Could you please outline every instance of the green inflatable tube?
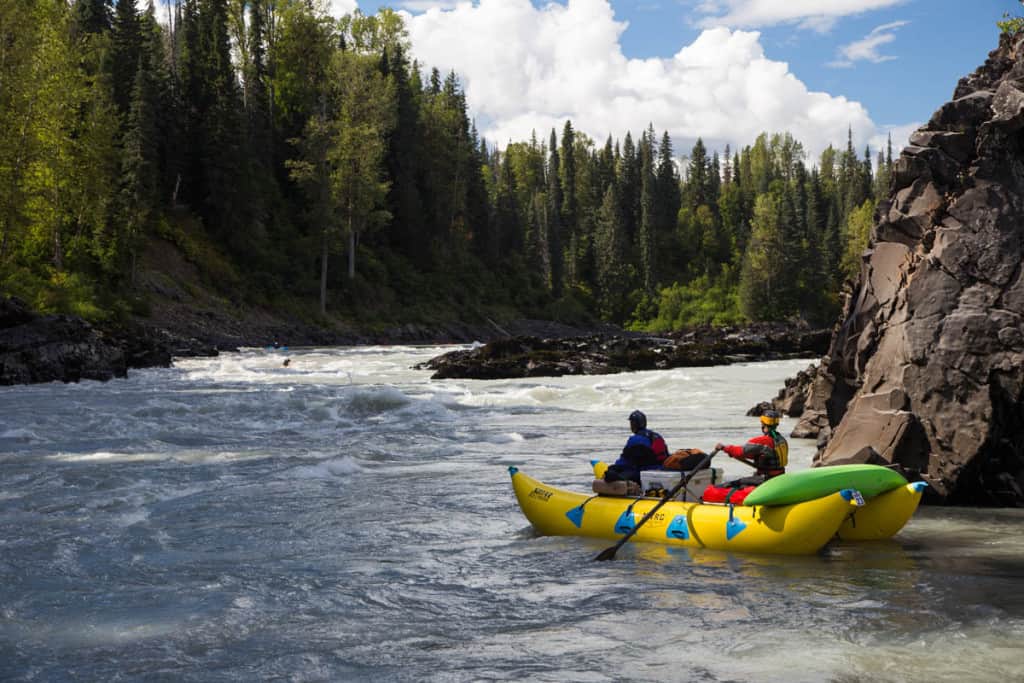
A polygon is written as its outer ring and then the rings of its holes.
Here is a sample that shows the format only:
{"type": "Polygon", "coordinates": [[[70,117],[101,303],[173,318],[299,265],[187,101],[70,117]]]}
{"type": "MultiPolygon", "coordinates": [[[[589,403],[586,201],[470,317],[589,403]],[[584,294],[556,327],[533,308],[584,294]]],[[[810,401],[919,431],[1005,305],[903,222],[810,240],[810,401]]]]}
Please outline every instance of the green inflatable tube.
{"type": "Polygon", "coordinates": [[[787,505],[815,499],[845,489],[857,489],[864,498],[870,498],[907,484],[906,479],[896,471],[882,466],[865,465],[843,465],[819,467],[777,476],[756,487],[743,501],[743,505],[787,505]]]}

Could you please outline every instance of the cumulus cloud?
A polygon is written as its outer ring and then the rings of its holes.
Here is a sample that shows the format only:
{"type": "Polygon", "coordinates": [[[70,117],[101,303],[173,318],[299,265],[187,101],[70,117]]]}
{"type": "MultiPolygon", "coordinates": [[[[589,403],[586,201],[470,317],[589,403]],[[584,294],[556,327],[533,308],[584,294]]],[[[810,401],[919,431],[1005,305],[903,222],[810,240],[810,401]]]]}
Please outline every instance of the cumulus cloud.
{"type": "Polygon", "coordinates": [[[894,41],[896,29],[907,24],[907,21],[897,21],[878,26],[862,39],[840,47],[838,51],[839,58],[827,65],[834,67],[849,67],[858,61],[867,61],[877,63],[897,59],[893,56],[879,54],[879,48],[894,41]]]}
{"type": "Polygon", "coordinates": [[[398,9],[404,9],[415,12],[424,11],[431,9],[454,9],[460,2],[464,2],[467,0],[404,0],[397,3],[398,9]]]}
{"type": "Polygon", "coordinates": [[[830,31],[839,18],[901,4],[907,0],[708,0],[697,5],[698,12],[705,15],[697,24],[702,27],[724,26],[734,28],[752,28],[794,23],[800,27],[824,33],[830,31]]]}
{"type": "Polygon", "coordinates": [[[686,153],[699,135],[711,148],[751,144],[760,132],[791,132],[814,156],[829,144],[845,145],[848,127],[861,145],[877,132],[862,104],[822,92],[812,92],[789,71],[788,64],[766,58],[758,33],[721,27],[704,30],[696,40],[668,58],[629,59],[624,56],[619,40],[627,24],[617,21],[607,0],[569,0],[567,5],[552,3],[536,9],[529,0],[480,0],[479,4],[461,3],[453,10],[434,9],[407,18],[413,51],[422,64],[459,74],[466,91],[467,102],[482,134],[493,143],[527,140],[534,130],[544,140],[552,127],[560,132],[566,118],[600,144],[609,134],[620,140],[628,130],[636,136],[651,123],[657,132],[669,131],[678,153],[686,153]]]}
{"type": "Polygon", "coordinates": [[[357,8],[357,0],[328,0],[328,11],[330,15],[336,18],[339,18],[356,10],[357,8]]]}

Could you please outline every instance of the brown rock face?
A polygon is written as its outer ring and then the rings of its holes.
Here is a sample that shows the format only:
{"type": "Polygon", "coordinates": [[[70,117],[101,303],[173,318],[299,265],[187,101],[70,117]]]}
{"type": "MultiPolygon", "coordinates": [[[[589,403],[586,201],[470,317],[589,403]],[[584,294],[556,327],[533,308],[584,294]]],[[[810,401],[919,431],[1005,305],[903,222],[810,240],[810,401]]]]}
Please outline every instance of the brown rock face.
{"type": "Polygon", "coordinates": [[[869,250],[864,255],[860,277],[849,299],[814,387],[819,400],[827,386],[825,406],[832,437],[817,458],[823,464],[878,457],[919,471],[943,500],[953,504],[1024,505],[1024,275],[1021,265],[1024,240],[1024,40],[1003,37],[1000,46],[975,73],[961,80],[954,95],[911,140],[896,164],[890,198],[879,207],[869,250]]]}

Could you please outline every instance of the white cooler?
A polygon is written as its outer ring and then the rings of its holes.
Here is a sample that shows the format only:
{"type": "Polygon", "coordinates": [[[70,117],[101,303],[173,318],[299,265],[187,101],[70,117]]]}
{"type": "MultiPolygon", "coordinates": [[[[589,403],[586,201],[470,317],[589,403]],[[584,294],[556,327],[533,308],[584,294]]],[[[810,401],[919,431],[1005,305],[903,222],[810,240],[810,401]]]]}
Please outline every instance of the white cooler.
{"type": "MultiPolygon", "coordinates": [[[[698,502],[706,487],[723,481],[723,470],[719,468],[707,468],[696,472],[689,480],[686,487],[678,492],[674,499],[694,502],[698,502]]],[[[675,470],[648,470],[640,472],[642,491],[646,494],[649,490],[661,488],[667,491],[678,484],[681,476],[686,472],[675,470]]]]}

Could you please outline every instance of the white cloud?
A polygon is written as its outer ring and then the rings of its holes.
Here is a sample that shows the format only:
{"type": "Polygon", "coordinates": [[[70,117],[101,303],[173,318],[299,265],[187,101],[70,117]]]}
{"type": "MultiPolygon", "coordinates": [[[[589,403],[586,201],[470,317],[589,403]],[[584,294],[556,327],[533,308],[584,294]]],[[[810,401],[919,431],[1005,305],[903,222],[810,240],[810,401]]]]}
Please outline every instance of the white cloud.
{"type": "Polygon", "coordinates": [[[710,0],[700,4],[696,10],[706,16],[698,22],[698,26],[707,27],[725,26],[735,28],[753,28],[795,23],[800,27],[824,33],[830,31],[839,18],[901,4],[907,0],[710,0]]]}
{"type": "Polygon", "coordinates": [[[460,2],[464,2],[467,0],[402,0],[396,4],[401,9],[417,12],[426,11],[430,9],[454,9],[460,2]]]}
{"type": "Polygon", "coordinates": [[[354,11],[357,7],[357,0],[328,0],[328,11],[330,15],[336,18],[339,18],[354,11]]]}
{"type": "Polygon", "coordinates": [[[840,58],[827,65],[835,67],[850,67],[857,61],[869,61],[875,63],[879,63],[896,59],[896,57],[879,54],[879,48],[895,40],[895,30],[910,22],[904,21],[897,21],[878,26],[862,39],[840,47],[838,51],[840,58]]]}
{"type": "Polygon", "coordinates": [[[679,154],[687,153],[698,135],[712,148],[752,144],[758,133],[790,131],[815,156],[830,143],[845,147],[848,126],[861,146],[876,129],[862,104],[822,92],[812,92],[789,71],[788,64],[766,58],[757,33],[719,28],[705,30],[695,41],[670,58],[627,59],[618,42],[627,24],[616,21],[607,0],[569,0],[567,5],[552,3],[536,9],[529,0],[481,0],[477,5],[462,3],[452,11],[432,10],[407,18],[414,54],[425,67],[436,67],[443,73],[453,69],[462,79],[469,107],[483,135],[492,143],[527,140],[534,130],[544,140],[553,127],[560,132],[566,119],[601,144],[609,134],[620,140],[628,130],[636,136],[651,123],[659,135],[667,129],[679,154]]]}

